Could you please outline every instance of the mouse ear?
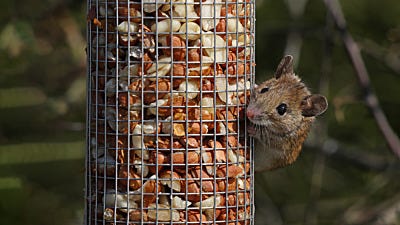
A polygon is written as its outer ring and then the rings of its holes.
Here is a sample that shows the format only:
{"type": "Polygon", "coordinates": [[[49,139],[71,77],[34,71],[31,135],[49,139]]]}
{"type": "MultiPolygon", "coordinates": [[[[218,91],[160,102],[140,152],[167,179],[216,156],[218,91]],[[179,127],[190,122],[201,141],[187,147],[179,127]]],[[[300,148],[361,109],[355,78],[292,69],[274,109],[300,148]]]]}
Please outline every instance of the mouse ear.
{"type": "Polygon", "coordinates": [[[293,57],[290,55],[286,55],[280,62],[276,70],[275,74],[275,78],[278,79],[284,74],[291,73],[293,73],[293,57]]]}
{"type": "Polygon", "coordinates": [[[327,99],[323,96],[318,94],[314,94],[312,95],[306,96],[302,101],[300,106],[302,111],[302,115],[306,117],[317,116],[325,112],[327,108],[328,104],[327,99]]]}

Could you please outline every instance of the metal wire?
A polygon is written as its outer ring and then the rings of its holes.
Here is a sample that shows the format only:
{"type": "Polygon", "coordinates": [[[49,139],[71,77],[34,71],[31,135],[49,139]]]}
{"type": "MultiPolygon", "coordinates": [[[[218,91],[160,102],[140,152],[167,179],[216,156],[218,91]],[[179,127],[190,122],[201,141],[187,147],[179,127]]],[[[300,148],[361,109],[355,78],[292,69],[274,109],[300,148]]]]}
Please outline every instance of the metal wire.
{"type": "Polygon", "coordinates": [[[154,0],[130,1],[87,0],[88,23],[87,36],[88,43],[87,54],[88,58],[87,105],[86,203],[85,212],[85,225],[97,224],[196,224],[241,225],[254,224],[254,178],[252,142],[246,133],[245,111],[250,89],[254,82],[255,66],[255,10],[254,0],[231,1],[213,0],[178,0],[174,1],[154,0]]]}

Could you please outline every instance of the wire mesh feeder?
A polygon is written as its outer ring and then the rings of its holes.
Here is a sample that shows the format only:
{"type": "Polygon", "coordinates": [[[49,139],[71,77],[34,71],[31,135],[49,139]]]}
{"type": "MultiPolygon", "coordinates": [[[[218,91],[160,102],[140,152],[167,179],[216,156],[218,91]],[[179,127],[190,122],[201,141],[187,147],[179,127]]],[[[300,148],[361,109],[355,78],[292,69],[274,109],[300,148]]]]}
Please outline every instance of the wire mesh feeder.
{"type": "Polygon", "coordinates": [[[85,224],[230,224],[254,224],[253,170],[250,140],[245,133],[246,123],[244,113],[254,75],[254,24],[255,20],[254,1],[182,0],[103,1],[88,1],[88,72],[87,167],[85,224]]]}

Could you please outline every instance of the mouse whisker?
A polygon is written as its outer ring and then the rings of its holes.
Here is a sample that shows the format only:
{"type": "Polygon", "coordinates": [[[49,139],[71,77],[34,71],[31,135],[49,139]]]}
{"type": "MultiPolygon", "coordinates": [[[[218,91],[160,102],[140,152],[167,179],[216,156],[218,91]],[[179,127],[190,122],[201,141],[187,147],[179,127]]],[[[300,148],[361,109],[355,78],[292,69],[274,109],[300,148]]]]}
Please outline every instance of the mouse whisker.
{"type": "Polygon", "coordinates": [[[266,126],[262,127],[264,128],[265,135],[264,135],[266,138],[267,148],[270,149],[271,147],[271,139],[270,135],[271,135],[269,131],[266,126]]]}
{"type": "Polygon", "coordinates": [[[259,139],[264,147],[263,151],[267,151],[271,146],[270,137],[270,133],[267,127],[262,125],[258,124],[254,127],[256,127],[256,131],[259,135],[259,139]]]}

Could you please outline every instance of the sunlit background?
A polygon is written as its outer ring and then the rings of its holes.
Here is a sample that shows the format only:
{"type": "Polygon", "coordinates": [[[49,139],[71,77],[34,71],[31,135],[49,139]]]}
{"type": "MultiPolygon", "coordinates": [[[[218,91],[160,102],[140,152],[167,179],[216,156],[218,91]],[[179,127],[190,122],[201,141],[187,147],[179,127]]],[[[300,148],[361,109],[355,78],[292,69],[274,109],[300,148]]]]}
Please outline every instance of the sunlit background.
{"type": "MultiPolygon", "coordinates": [[[[400,224],[400,162],[388,146],[374,119],[363,101],[363,93],[341,39],[321,0],[257,0],[256,59],[257,82],[261,82],[270,77],[283,54],[289,53],[295,56],[296,71],[314,92],[322,93],[328,97],[330,106],[328,111],[320,117],[298,161],[288,168],[256,175],[256,225],[273,224],[352,224],[391,225],[400,224]]],[[[1,0],[0,8],[0,224],[9,225],[68,225],[83,224],[84,171],[86,60],[85,51],[86,1],[70,0],[15,1],[11,0],[1,0]]],[[[400,133],[400,5],[398,0],[342,0],[341,5],[348,24],[348,30],[360,47],[373,87],[391,126],[396,133],[400,133]]]]}

